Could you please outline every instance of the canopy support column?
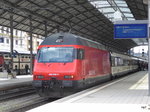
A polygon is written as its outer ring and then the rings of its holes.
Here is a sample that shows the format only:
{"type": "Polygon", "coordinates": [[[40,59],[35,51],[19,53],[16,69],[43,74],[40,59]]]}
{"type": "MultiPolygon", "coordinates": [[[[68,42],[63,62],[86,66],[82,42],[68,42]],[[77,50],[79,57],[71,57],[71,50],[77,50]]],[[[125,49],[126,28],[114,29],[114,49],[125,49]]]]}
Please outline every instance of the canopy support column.
{"type": "Polygon", "coordinates": [[[13,14],[11,12],[10,17],[10,54],[11,60],[9,64],[9,68],[7,69],[10,69],[11,73],[13,73],[13,49],[14,51],[13,46],[13,39],[14,41],[13,32],[13,14]]]}
{"type": "Polygon", "coordinates": [[[32,17],[33,16],[29,15],[30,27],[30,33],[29,31],[30,39],[30,73],[32,76],[33,66],[33,45],[32,40],[33,42],[32,29],[32,17]]]}
{"type": "Polygon", "coordinates": [[[148,0],[148,84],[149,82],[148,86],[149,86],[148,88],[149,90],[148,89],[149,93],[148,91],[150,97],[150,0],[148,0]]]}

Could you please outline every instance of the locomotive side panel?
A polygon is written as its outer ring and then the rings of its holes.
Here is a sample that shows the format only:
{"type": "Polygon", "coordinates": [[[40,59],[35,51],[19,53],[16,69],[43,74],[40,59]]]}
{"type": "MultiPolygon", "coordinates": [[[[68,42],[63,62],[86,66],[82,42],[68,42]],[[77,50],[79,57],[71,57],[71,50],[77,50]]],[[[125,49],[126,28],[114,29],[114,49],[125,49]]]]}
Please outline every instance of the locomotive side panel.
{"type": "Polygon", "coordinates": [[[3,70],[4,60],[4,58],[1,54],[0,57],[0,72],[4,71],[3,70]]]}
{"type": "Polygon", "coordinates": [[[87,71],[86,75],[89,77],[98,76],[107,75],[111,73],[110,70],[110,65],[109,56],[109,52],[107,51],[97,49],[93,48],[88,48],[86,49],[87,53],[86,54],[88,63],[86,65],[88,69],[85,71],[87,71]]]}
{"type": "Polygon", "coordinates": [[[102,82],[102,81],[110,79],[111,70],[109,58],[109,52],[107,51],[102,50],[94,48],[89,47],[85,47],[85,59],[83,61],[84,65],[85,63],[83,70],[85,71],[85,75],[84,78],[87,79],[86,83],[91,84],[102,82]]]}

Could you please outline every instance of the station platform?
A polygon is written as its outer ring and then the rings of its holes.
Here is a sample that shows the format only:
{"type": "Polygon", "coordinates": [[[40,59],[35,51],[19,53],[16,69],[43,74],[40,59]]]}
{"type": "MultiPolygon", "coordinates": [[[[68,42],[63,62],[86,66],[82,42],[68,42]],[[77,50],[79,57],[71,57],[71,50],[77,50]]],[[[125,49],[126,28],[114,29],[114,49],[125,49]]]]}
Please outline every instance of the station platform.
{"type": "Polygon", "coordinates": [[[117,79],[114,80],[91,88],[80,92],[69,96],[58,100],[53,102],[36,108],[28,111],[29,112],[37,112],[46,111],[48,110],[58,112],[56,111],[60,111],[71,112],[69,111],[75,112],[79,111],[90,112],[100,112],[101,110],[107,112],[107,111],[128,112],[132,111],[137,112],[150,111],[150,97],[148,94],[148,75],[146,71],[142,71],[140,72],[134,73],[125,77],[117,79]]]}
{"type": "Polygon", "coordinates": [[[17,77],[12,79],[10,78],[0,78],[0,91],[12,89],[26,86],[31,86],[32,84],[32,82],[33,78],[32,80],[32,75],[23,75],[21,76],[15,76],[17,77]]]}

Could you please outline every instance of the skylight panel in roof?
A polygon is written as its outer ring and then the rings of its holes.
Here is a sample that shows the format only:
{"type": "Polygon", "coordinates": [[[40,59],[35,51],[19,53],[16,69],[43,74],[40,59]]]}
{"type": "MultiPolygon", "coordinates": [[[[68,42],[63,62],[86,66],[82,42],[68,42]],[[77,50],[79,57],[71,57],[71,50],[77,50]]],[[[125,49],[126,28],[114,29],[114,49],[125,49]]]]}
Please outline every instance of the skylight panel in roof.
{"type": "Polygon", "coordinates": [[[127,3],[123,0],[89,0],[90,3],[94,6],[102,13],[109,19],[112,21],[115,21],[111,18],[114,18],[113,15],[117,10],[121,13],[122,17],[122,19],[128,20],[132,20],[131,19],[132,16],[134,19],[133,15],[128,7],[127,3]],[[126,14],[127,13],[129,14],[126,14]]]}
{"type": "Polygon", "coordinates": [[[120,8],[121,11],[126,12],[130,12],[130,9],[128,8],[120,8]]]}
{"type": "Polygon", "coordinates": [[[115,12],[115,10],[111,8],[103,8],[102,11],[103,9],[103,13],[111,12],[115,12]]]}
{"type": "Polygon", "coordinates": [[[134,18],[132,14],[124,13],[126,17],[133,17],[134,18]]]}
{"type": "Polygon", "coordinates": [[[118,4],[125,4],[127,3],[123,0],[113,0],[118,4]]]}
{"type": "Polygon", "coordinates": [[[124,4],[117,3],[119,4],[116,4],[120,7],[127,7],[128,8],[127,4],[122,3],[124,4]]]}
{"type": "Polygon", "coordinates": [[[107,17],[109,18],[113,18],[114,16],[114,14],[108,14],[107,17]]]}

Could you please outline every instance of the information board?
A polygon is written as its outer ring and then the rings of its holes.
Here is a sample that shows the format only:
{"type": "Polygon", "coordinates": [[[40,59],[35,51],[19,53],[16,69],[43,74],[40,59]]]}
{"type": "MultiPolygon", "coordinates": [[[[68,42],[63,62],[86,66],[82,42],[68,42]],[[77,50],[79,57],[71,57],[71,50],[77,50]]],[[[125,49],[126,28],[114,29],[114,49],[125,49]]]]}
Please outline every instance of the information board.
{"type": "Polygon", "coordinates": [[[119,39],[134,38],[147,38],[148,36],[147,24],[115,24],[114,27],[114,39],[119,39]]]}

